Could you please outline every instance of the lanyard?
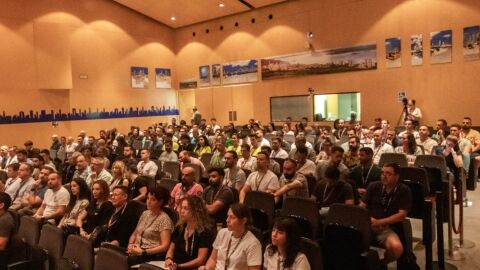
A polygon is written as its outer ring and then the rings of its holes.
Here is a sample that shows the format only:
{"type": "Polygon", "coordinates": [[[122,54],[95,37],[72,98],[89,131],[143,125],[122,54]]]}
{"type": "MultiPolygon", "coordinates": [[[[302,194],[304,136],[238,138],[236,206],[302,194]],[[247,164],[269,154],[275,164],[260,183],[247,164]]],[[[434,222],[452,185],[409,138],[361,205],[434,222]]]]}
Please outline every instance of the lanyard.
{"type": "Polygon", "coordinates": [[[364,186],[366,186],[368,179],[369,176],[373,167],[373,163],[372,163],[365,178],[364,179],[364,175],[363,171],[364,173],[363,166],[362,169],[362,182],[364,186]]]}
{"type": "Polygon", "coordinates": [[[328,194],[327,196],[327,191],[329,184],[330,183],[327,183],[324,190],[322,202],[322,206],[326,201],[326,199],[327,201],[335,189],[335,187],[334,185],[328,194]]]}
{"type": "Polygon", "coordinates": [[[382,199],[381,204],[382,202],[382,207],[384,208],[384,212],[386,213],[389,207],[395,193],[396,193],[398,186],[397,184],[392,192],[388,193],[387,193],[385,188],[383,185],[382,190],[382,199]],[[388,202],[387,200],[388,198],[388,202]]]}
{"type": "Polygon", "coordinates": [[[260,179],[260,181],[258,181],[258,178],[260,173],[258,171],[255,179],[256,188],[255,191],[258,191],[261,183],[263,180],[268,171],[267,172],[263,174],[263,175],[260,179]]]}
{"type": "Polygon", "coordinates": [[[226,253],[226,257],[224,270],[227,270],[229,266],[230,262],[230,258],[231,256],[236,250],[246,234],[247,233],[244,233],[237,243],[233,249],[231,253],[230,252],[231,244],[233,236],[233,233],[231,236],[229,240],[226,253]]]}
{"type": "Polygon", "coordinates": [[[192,240],[190,246],[190,252],[188,252],[189,240],[188,234],[189,234],[188,230],[185,226],[185,233],[184,238],[186,242],[185,247],[185,249],[186,253],[190,255],[190,258],[194,257],[193,256],[193,249],[195,238],[195,230],[193,231],[192,236],[192,240]]]}

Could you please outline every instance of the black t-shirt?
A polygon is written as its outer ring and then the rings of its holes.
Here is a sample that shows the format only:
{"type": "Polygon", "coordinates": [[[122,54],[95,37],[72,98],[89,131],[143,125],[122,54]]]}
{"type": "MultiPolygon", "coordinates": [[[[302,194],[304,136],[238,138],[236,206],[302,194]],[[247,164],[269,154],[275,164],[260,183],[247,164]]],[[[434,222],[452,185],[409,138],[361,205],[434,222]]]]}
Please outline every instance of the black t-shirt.
{"type": "Polygon", "coordinates": [[[234,200],[233,192],[227,186],[223,186],[218,189],[213,189],[211,185],[205,188],[202,196],[206,204],[211,204],[217,200],[223,201],[224,207],[215,214],[211,215],[212,219],[214,219],[216,223],[222,223],[222,224],[226,223],[226,219],[228,210],[230,206],[234,200]]]}
{"type": "Polygon", "coordinates": [[[87,212],[87,216],[83,228],[87,233],[91,233],[95,228],[95,227],[100,226],[106,224],[109,220],[114,211],[114,207],[110,201],[106,201],[101,204],[99,208],[96,207],[96,203],[90,203],[86,210],[87,212]]]}
{"type": "MultiPolygon", "coordinates": [[[[133,199],[140,195],[140,191],[139,190],[143,187],[147,187],[148,189],[148,181],[145,177],[141,176],[139,176],[131,183],[130,183],[129,187],[130,195],[130,199],[133,199]]],[[[142,201],[146,201],[146,198],[145,200],[142,201]]]]}
{"type": "Polygon", "coordinates": [[[373,182],[368,186],[365,198],[365,202],[368,210],[371,217],[379,219],[388,217],[398,213],[399,210],[405,210],[408,212],[410,210],[412,202],[412,197],[411,192],[409,187],[402,183],[398,183],[396,188],[394,188],[391,192],[387,194],[381,182],[373,182]]]}
{"type": "Polygon", "coordinates": [[[334,203],[345,203],[346,200],[353,200],[353,191],[351,185],[345,181],[339,180],[332,183],[327,180],[321,180],[316,186],[315,190],[314,190],[313,194],[316,198],[317,206],[320,208],[324,207],[328,207],[334,203]]]}
{"type": "Polygon", "coordinates": [[[120,246],[126,248],[128,245],[128,241],[135,229],[139,220],[141,213],[137,208],[139,208],[134,204],[136,203],[128,202],[124,210],[120,210],[118,213],[114,213],[110,219],[111,223],[109,225],[107,234],[106,241],[110,242],[114,240],[118,241],[120,246]]]}
{"type": "MultiPolygon", "coordinates": [[[[176,226],[172,235],[172,240],[175,245],[173,260],[178,264],[185,263],[193,260],[198,257],[198,250],[201,248],[206,248],[211,249],[215,237],[211,231],[211,230],[206,229],[200,233],[196,231],[188,240],[188,247],[186,250],[186,242],[184,236],[185,230],[185,226],[176,226]]],[[[189,268],[181,268],[184,269],[191,269],[189,268]]]]}
{"type": "Polygon", "coordinates": [[[382,180],[381,179],[381,168],[374,164],[370,167],[370,166],[364,168],[362,165],[357,165],[359,166],[354,167],[350,173],[349,177],[355,184],[355,188],[365,188],[367,187],[369,183],[382,180]]]}

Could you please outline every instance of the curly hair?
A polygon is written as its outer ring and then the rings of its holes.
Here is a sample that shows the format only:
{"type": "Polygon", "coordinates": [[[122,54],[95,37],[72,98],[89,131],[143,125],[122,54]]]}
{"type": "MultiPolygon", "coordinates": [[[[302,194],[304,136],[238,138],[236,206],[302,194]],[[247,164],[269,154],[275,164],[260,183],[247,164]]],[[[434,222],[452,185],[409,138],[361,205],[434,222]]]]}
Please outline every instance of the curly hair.
{"type": "MultiPolygon", "coordinates": [[[[212,227],[213,222],[210,218],[207,212],[206,206],[204,202],[201,197],[189,195],[181,199],[180,205],[184,202],[182,201],[187,201],[189,206],[192,217],[195,221],[196,226],[195,231],[201,232],[212,227]]],[[[180,218],[177,224],[177,226],[181,227],[185,225],[186,221],[180,218]]]]}

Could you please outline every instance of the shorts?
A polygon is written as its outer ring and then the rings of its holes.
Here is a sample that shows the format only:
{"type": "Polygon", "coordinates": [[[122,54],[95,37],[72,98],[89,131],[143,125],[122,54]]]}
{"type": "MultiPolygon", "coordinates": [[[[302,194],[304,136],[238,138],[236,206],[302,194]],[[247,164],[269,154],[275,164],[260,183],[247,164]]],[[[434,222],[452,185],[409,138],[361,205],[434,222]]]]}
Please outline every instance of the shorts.
{"type": "Polygon", "coordinates": [[[397,235],[391,228],[387,227],[379,231],[374,231],[375,238],[378,244],[384,247],[385,246],[385,242],[388,238],[389,236],[394,235],[398,237],[397,235]]]}

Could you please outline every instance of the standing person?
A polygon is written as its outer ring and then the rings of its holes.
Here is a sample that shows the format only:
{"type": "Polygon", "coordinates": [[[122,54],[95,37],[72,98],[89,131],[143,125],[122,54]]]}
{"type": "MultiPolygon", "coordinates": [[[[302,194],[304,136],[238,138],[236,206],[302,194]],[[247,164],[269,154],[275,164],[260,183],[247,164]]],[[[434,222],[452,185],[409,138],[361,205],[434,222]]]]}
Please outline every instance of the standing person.
{"type": "Polygon", "coordinates": [[[299,227],[294,220],[290,218],[278,218],[274,223],[271,235],[271,244],[267,246],[264,254],[263,269],[268,270],[288,269],[295,270],[311,270],[307,257],[300,251],[300,246],[299,244],[301,240],[299,227]]]}
{"type": "Polygon", "coordinates": [[[371,218],[371,226],[376,240],[386,251],[382,263],[385,269],[389,263],[400,258],[404,252],[404,248],[398,234],[392,229],[405,220],[412,204],[412,195],[410,189],[399,180],[399,165],[394,163],[387,163],[382,168],[382,177],[380,182],[375,182],[369,185],[366,192],[365,201],[359,205],[367,209],[371,218]]]}
{"type": "Polygon", "coordinates": [[[171,241],[171,233],[173,230],[173,225],[171,220],[167,214],[163,211],[163,207],[167,205],[170,198],[168,189],[161,187],[156,187],[148,192],[147,203],[147,210],[141,215],[135,230],[130,237],[127,252],[129,256],[128,259],[129,265],[133,265],[149,261],[160,260],[164,260],[171,241]]]}
{"type": "Polygon", "coordinates": [[[197,107],[193,107],[193,111],[192,122],[193,124],[199,126],[201,124],[202,116],[200,112],[198,111],[197,107]]]}
{"type": "Polygon", "coordinates": [[[165,260],[165,266],[171,269],[196,269],[200,266],[204,265],[208,259],[208,255],[215,237],[212,231],[212,225],[206,210],[205,204],[202,199],[196,196],[187,196],[182,199],[179,213],[180,219],[172,235],[172,239],[165,260]]]}
{"type": "Polygon", "coordinates": [[[198,270],[238,270],[236,269],[260,270],[262,261],[262,250],[260,242],[257,239],[249,230],[251,222],[251,216],[249,208],[245,205],[237,203],[231,206],[228,212],[227,219],[227,228],[221,229],[218,233],[213,245],[213,250],[205,266],[201,266],[198,270]]]}

